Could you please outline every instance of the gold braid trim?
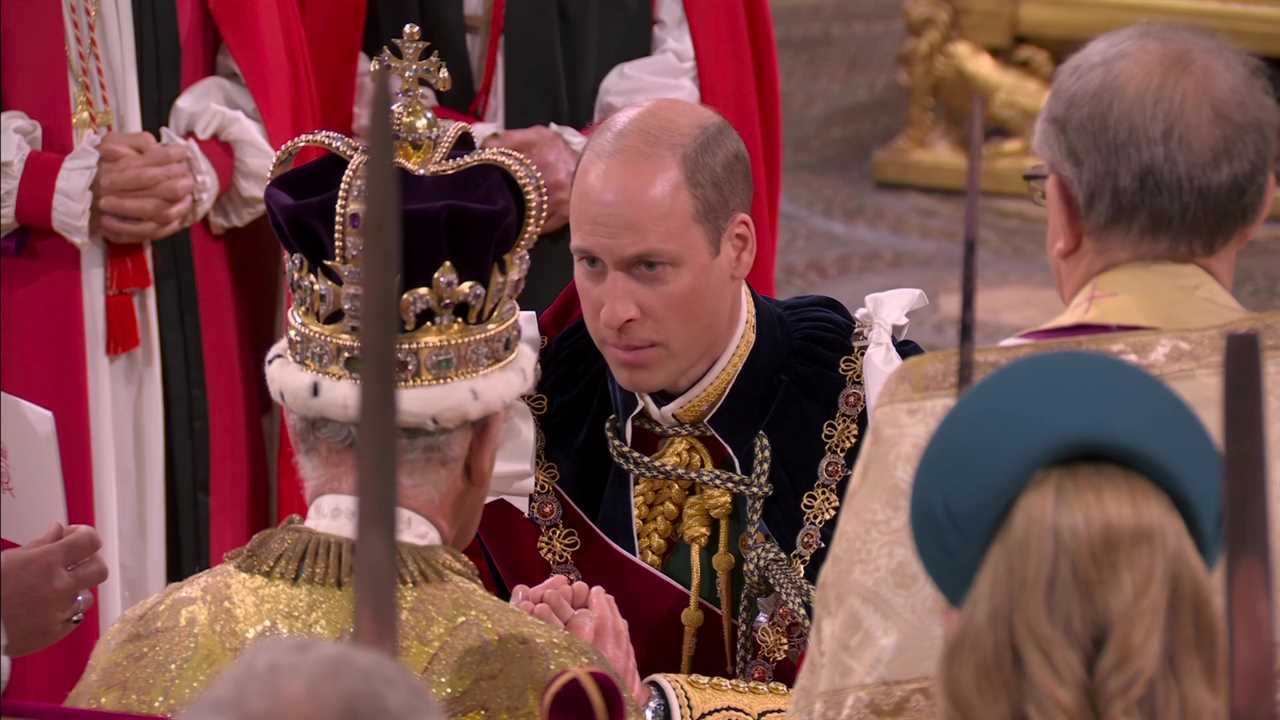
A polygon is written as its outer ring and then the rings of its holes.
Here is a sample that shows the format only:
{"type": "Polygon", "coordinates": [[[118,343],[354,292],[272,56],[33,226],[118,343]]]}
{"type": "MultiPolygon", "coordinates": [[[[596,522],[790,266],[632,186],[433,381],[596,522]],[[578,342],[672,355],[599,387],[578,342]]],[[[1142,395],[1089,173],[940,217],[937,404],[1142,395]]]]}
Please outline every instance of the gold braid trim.
{"type": "Polygon", "coordinates": [[[665,673],[652,676],[646,681],[657,685],[674,707],[668,709],[671,717],[705,720],[786,720],[792,694],[784,684],[775,682],[765,683],[698,675],[665,673]]]}
{"type": "MultiPolygon", "coordinates": [[[[349,539],[315,531],[302,525],[300,516],[292,515],[278,527],[260,531],[246,545],[227,554],[226,561],[241,572],[301,584],[336,588],[351,587],[355,570],[355,543],[349,539]]],[[[473,565],[460,552],[445,546],[425,546],[397,542],[396,562],[398,581],[401,586],[415,586],[444,580],[450,572],[480,584],[479,575],[473,565]]]]}

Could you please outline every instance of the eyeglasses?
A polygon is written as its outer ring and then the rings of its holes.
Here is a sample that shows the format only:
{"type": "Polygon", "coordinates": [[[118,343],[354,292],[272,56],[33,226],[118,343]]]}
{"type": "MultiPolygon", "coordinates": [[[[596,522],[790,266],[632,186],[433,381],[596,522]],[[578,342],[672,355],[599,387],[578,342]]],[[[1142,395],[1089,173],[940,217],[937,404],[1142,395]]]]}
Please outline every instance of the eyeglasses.
{"type": "Polygon", "coordinates": [[[1046,165],[1040,164],[1030,168],[1022,174],[1022,177],[1027,184],[1030,198],[1035,205],[1043,207],[1045,205],[1046,191],[1046,184],[1049,177],[1050,173],[1046,165]]]}

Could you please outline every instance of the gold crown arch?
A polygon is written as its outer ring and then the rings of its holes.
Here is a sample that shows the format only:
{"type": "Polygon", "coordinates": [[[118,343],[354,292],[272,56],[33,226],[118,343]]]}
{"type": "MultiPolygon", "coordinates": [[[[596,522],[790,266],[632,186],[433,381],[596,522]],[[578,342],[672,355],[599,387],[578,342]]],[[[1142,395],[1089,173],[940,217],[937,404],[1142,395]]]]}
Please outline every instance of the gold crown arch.
{"type": "MultiPolygon", "coordinates": [[[[425,60],[420,57],[427,47],[417,26],[409,23],[395,43],[401,52],[397,58],[386,47],[371,63],[374,70],[387,69],[400,78],[391,113],[396,166],[419,176],[444,176],[487,164],[506,171],[520,187],[525,216],[515,245],[493,266],[487,285],[474,281],[460,282],[454,265],[447,260],[434,272],[431,286],[406,289],[398,303],[403,327],[397,341],[397,387],[406,388],[462,381],[505,366],[516,358],[520,337],[518,300],[530,266],[529,253],[547,218],[548,196],[540,172],[528,158],[512,149],[492,148],[455,152],[464,136],[476,145],[469,124],[439,119],[431,109],[422,81],[442,92],[452,85],[448,70],[435,52],[425,60]]],[[[364,241],[361,231],[365,213],[367,147],[357,140],[331,131],[319,131],[302,135],[286,143],[276,154],[270,174],[272,180],[289,168],[303,147],[320,147],[349,161],[340,183],[334,221],[334,259],[315,269],[300,252],[290,255],[288,269],[291,303],[288,312],[287,346],[290,359],[312,373],[358,383],[360,367],[359,334],[361,311],[360,275],[364,241]]]]}

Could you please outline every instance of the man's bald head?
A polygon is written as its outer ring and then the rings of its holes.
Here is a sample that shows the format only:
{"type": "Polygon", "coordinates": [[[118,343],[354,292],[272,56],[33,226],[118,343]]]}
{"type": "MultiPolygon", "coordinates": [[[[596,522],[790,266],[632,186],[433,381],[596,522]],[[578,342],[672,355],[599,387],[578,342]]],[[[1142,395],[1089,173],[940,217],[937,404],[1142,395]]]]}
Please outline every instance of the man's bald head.
{"type": "Polygon", "coordinates": [[[595,128],[579,162],[579,168],[598,162],[627,162],[632,160],[665,157],[678,164],[691,197],[695,218],[703,228],[714,252],[719,253],[721,237],[734,216],[750,212],[753,191],[750,158],[742,139],[724,117],[706,106],[679,100],[659,99],[623,109],[608,118],[595,128]]]}

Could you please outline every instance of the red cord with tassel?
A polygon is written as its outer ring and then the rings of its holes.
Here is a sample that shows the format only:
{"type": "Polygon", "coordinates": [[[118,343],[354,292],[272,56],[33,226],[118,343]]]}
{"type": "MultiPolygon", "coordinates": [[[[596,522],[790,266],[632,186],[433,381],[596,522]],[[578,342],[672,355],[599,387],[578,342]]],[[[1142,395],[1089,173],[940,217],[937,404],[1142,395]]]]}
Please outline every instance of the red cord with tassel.
{"type": "Polygon", "coordinates": [[[146,257],[146,246],[142,244],[121,244],[107,243],[106,298],[106,351],[109,356],[122,355],[140,346],[139,322],[132,294],[151,286],[152,280],[146,257]]]}

